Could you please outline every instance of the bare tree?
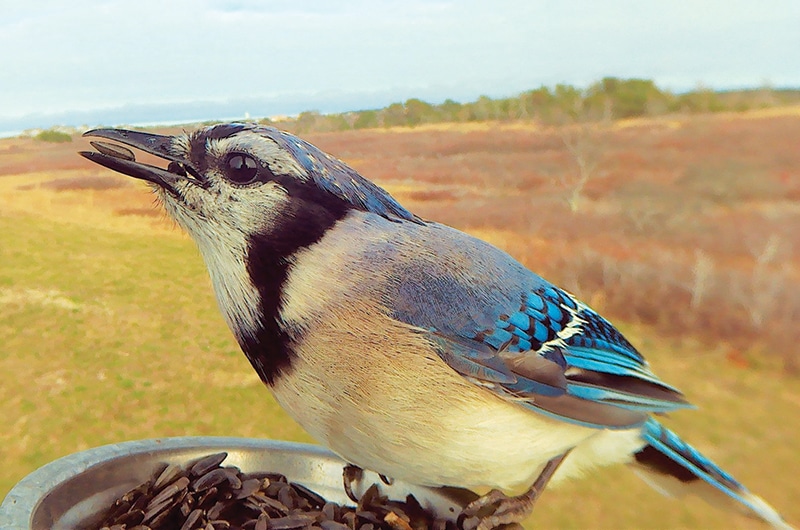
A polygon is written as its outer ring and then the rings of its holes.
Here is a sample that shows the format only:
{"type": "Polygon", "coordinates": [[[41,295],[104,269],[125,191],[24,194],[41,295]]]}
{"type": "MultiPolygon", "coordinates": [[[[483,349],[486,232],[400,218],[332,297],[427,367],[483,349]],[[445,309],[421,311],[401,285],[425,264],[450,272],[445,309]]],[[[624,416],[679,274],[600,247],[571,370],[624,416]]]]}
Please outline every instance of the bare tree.
{"type": "Polygon", "coordinates": [[[795,276],[792,261],[783,259],[786,255],[791,255],[789,245],[779,236],[774,234],[766,239],[746,238],[745,243],[755,261],[751,272],[733,293],[748,315],[752,330],[759,334],[767,347],[781,354],[784,372],[794,375],[800,374],[800,360],[795,346],[800,336],[796,323],[800,315],[800,291],[793,280],[795,276]]]}
{"type": "Polygon", "coordinates": [[[710,290],[713,280],[714,265],[713,261],[706,253],[699,249],[695,250],[695,263],[693,267],[693,278],[691,292],[691,299],[690,306],[693,310],[697,310],[700,306],[704,298],[710,290]]]}
{"type": "Polygon", "coordinates": [[[776,307],[776,302],[783,290],[786,278],[782,271],[776,266],[777,259],[785,250],[780,236],[773,234],[768,238],[766,242],[753,240],[747,241],[748,248],[755,261],[747,288],[742,300],[754,328],[760,330],[770,318],[776,307]]]}
{"type": "Polygon", "coordinates": [[[583,201],[585,187],[590,180],[605,176],[605,172],[601,171],[599,167],[607,147],[606,136],[610,122],[611,110],[609,106],[605,106],[601,116],[597,116],[585,109],[584,101],[582,97],[575,100],[575,110],[562,120],[562,124],[558,128],[558,133],[574,164],[577,171],[559,174],[559,183],[567,192],[566,200],[573,214],[579,210],[583,201]]]}

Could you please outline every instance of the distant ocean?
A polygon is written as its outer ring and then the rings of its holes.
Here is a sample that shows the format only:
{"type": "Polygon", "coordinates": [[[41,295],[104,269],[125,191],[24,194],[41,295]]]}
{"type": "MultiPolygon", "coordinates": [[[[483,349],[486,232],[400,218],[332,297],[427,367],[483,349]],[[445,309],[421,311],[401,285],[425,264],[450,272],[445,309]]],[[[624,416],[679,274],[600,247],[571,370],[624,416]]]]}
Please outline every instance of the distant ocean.
{"type": "Polygon", "coordinates": [[[322,112],[340,112],[354,108],[359,108],[358,99],[329,100],[322,98],[285,98],[269,97],[219,101],[191,101],[176,103],[130,104],[108,108],[73,110],[51,113],[38,113],[21,116],[7,117],[0,115],[0,136],[8,136],[32,129],[47,129],[53,127],[66,127],[80,129],[102,126],[133,126],[183,124],[222,120],[242,120],[249,116],[257,119],[265,116],[288,115],[298,114],[306,110],[316,109],[322,112]]]}
{"type": "MultiPolygon", "coordinates": [[[[51,113],[39,113],[13,117],[0,115],[0,137],[15,136],[32,129],[45,129],[62,126],[80,129],[101,126],[145,126],[187,124],[209,121],[230,121],[279,116],[294,116],[306,111],[317,111],[321,113],[334,113],[383,108],[393,103],[405,101],[410,98],[419,98],[431,103],[440,103],[447,98],[462,102],[475,100],[480,94],[458,87],[428,87],[419,89],[404,88],[370,92],[332,92],[286,94],[213,101],[191,101],[175,103],[129,104],[111,108],[89,109],[51,113]]],[[[489,97],[499,97],[503,94],[488,93],[489,97]]]]}
{"type": "Polygon", "coordinates": [[[14,137],[22,135],[25,131],[0,131],[0,138],[5,138],[14,137]]]}
{"type": "Polygon", "coordinates": [[[287,101],[271,99],[253,99],[232,101],[212,102],[204,101],[169,104],[160,103],[127,105],[112,108],[90,109],[43,114],[34,114],[17,117],[0,117],[0,137],[7,137],[21,134],[28,130],[45,129],[53,127],[73,128],[79,130],[101,126],[147,126],[188,124],[209,121],[229,121],[251,119],[258,119],[269,116],[295,115],[305,110],[317,109],[323,112],[340,112],[359,106],[357,101],[336,102],[307,100],[303,101],[287,101]]]}
{"type": "Polygon", "coordinates": [[[13,130],[0,130],[0,138],[8,138],[20,136],[27,134],[33,131],[55,128],[73,129],[80,132],[92,128],[99,126],[118,126],[123,125],[136,128],[157,127],[166,127],[180,125],[187,125],[212,121],[249,121],[264,118],[262,117],[252,117],[247,113],[243,115],[237,116],[194,118],[175,120],[149,121],[145,122],[100,122],[92,124],[87,122],[79,125],[60,123],[54,123],[44,126],[34,126],[23,129],[13,130]]]}
{"type": "Polygon", "coordinates": [[[390,94],[323,94],[278,96],[220,101],[194,101],[178,103],[130,104],[112,108],[90,109],[13,117],[0,116],[0,137],[15,136],[32,129],[47,129],[53,127],[67,127],[79,129],[101,126],[141,126],[187,124],[208,121],[228,121],[252,119],[274,116],[290,116],[313,110],[325,113],[333,113],[384,107],[393,102],[401,100],[390,94]]]}

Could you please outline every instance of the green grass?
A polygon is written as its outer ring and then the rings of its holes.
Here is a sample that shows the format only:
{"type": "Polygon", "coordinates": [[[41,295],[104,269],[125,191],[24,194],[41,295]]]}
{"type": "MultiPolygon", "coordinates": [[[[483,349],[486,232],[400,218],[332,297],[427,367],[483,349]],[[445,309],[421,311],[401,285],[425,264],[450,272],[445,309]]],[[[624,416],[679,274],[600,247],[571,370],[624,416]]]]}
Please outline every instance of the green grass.
{"type": "Polygon", "coordinates": [[[58,457],[90,447],[132,439],[189,435],[246,436],[310,441],[309,437],[279,408],[246,361],[218,313],[205,269],[191,241],[168,235],[132,235],[46,221],[28,216],[0,214],[0,372],[4,375],[0,395],[3,429],[0,433],[0,498],[28,472],[58,457]]]}
{"type": "MultiPolygon", "coordinates": [[[[133,233],[0,210],[0,358],[2,417],[0,436],[0,498],[27,473],[56,458],[85,448],[132,439],[190,435],[223,435],[310,441],[309,437],[281,410],[255,375],[219,315],[204,266],[192,242],[178,234],[156,230],[133,233]]],[[[747,371],[726,363],[723,351],[709,350],[689,340],[669,341],[656,338],[649,330],[623,326],[623,330],[647,354],[659,375],[680,387],[701,410],[682,412],[666,422],[786,514],[790,521],[800,521],[798,413],[800,406],[800,381],[786,377],[769,362],[747,371]]],[[[579,481],[545,493],[530,525],[537,528],[761,528],[747,519],[717,511],[696,499],[678,503],[660,497],[623,466],[595,473],[590,480],[579,481]]]]}

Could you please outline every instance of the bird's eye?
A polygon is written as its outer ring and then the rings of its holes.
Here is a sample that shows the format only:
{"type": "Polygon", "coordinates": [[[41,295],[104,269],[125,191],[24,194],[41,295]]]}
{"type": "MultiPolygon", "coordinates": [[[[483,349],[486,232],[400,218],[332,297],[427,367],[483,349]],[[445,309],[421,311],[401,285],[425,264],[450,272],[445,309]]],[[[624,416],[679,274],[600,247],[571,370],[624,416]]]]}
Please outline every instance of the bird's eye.
{"type": "Polygon", "coordinates": [[[256,178],[258,174],[258,165],[255,159],[250,155],[242,153],[232,153],[227,156],[225,170],[226,176],[231,182],[244,185],[252,183],[256,178]]]}

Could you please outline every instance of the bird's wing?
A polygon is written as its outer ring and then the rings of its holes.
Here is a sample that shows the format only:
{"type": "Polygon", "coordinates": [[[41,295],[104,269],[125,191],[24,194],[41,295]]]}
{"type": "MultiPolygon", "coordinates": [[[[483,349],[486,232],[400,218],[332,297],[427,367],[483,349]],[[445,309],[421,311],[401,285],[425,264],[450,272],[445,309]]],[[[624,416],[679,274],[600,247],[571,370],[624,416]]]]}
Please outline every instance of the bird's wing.
{"type": "Polygon", "coordinates": [[[665,412],[690,406],[680,392],[660,381],[650,370],[645,360],[636,350],[608,321],[566,292],[542,281],[541,285],[521,294],[519,306],[497,316],[492,326],[486,329],[442,329],[427,327],[424,331],[440,356],[448,365],[472,382],[539,412],[574,423],[601,428],[624,428],[643,423],[650,413],[665,412]]]}

